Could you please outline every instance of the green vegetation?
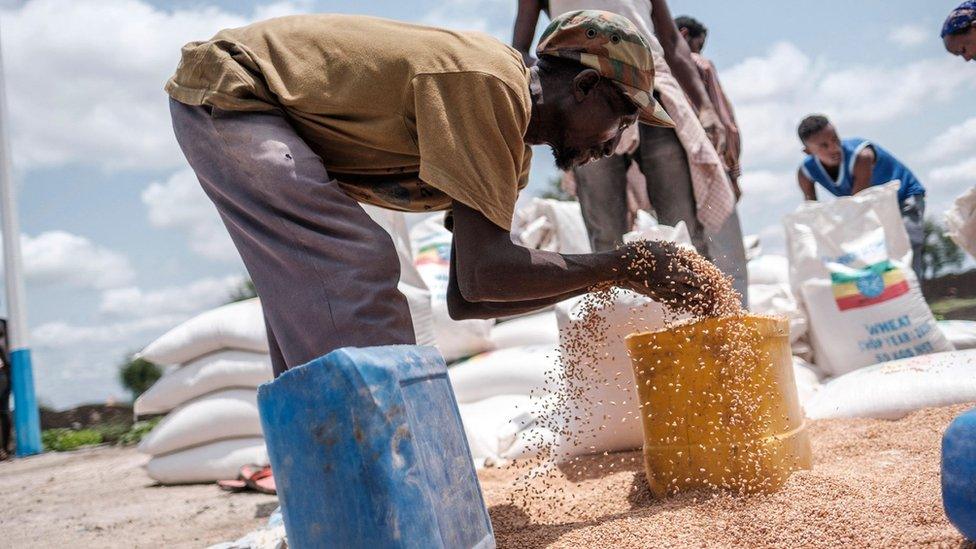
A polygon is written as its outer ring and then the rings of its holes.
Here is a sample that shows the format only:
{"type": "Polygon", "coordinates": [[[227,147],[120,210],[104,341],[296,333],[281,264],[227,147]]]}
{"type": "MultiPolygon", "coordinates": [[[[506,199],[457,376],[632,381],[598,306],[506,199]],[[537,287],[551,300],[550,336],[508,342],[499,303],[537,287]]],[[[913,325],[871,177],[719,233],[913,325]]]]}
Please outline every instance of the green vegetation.
{"type": "Polygon", "coordinates": [[[245,279],[236,289],[232,291],[228,303],[238,302],[257,297],[256,290],[253,281],[249,279],[245,279]]]}
{"type": "Polygon", "coordinates": [[[970,308],[976,308],[976,298],[945,298],[931,304],[931,309],[936,316],[943,318],[957,311],[970,308]]]}
{"type": "Polygon", "coordinates": [[[157,417],[149,420],[136,422],[123,434],[117,440],[118,444],[125,446],[137,444],[158,424],[162,417],[157,417]]]}
{"type": "Polygon", "coordinates": [[[94,445],[102,443],[102,437],[100,433],[93,429],[88,429],[74,430],[63,428],[43,430],[41,438],[45,451],[67,451],[86,446],[94,445]]]}
{"type": "Polygon", "coordinates": [[[548,180],[546,188],[538,196],[544,199],[553,199],[563,201],[576,201],[577,199],[575,195],[570,194],[563,189],[561,176],[554,176],[548,180]]]}
{"type": "Polygon", "coordinates": [[[156,365],[143,359],[131,357],[120,367],[119,376],[120,383],[131,393],[134,400],[156,382],[162,375],[162,370],[156,365]]]}
{"type": "Polygon", "coordinates": [[[963,264],[965,257],[963,252],[954,241],[945,234],[945,229],[937,222],[931,219],[926,219],[924,223],[924,242],[922,252],[923,273],[926,279],[932,279],[954,269],[959,269],[963,264]]]}
{"type": "Polygon", "coordinates": [[[156,425],[162,418],[158,417],[145,421],[140,421],[130,425],[118,423],[111,423],[93,426],[88,428],[78,429],[59,428],[47,429],[42,432],[42,441],[45,451],[68,451],[88,446],[103,444],[117,444],[121,446],[133,445],[139,443],[156,425]]]}

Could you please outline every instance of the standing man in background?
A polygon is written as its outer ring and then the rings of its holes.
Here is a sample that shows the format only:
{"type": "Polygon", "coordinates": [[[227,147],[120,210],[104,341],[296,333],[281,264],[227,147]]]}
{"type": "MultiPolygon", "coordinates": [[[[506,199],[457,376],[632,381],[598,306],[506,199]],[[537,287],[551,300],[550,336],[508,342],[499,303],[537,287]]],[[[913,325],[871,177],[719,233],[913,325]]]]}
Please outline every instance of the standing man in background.
{"type": "Polygon", "coordinates": [[[840,139],[835,128],[824,115],[809,115],[798,126],[798,134],[807,156],[800,165],[797,175],[799,186],[806,200],[817,201],[815,182],[835,196],[852,196],[872,186],[881,185],[896,180],[900,181],[898,199],[902,217],[913,251],[913,270],[920,282],[923,278],[922,250],[924,242],[924,206],[925,189],[910,169],[886,150],[870,140],[859,138],[840,139]]]}
{"type": "MultiPolygon", "coordinates": [[[[708,31],[702,23],[688,16],[681,16],[675,19],[675,25],[687,43],[691,53],[691,58],[695,63],[702,81],[719,118],[727,132],[725,152],[721,155],[737,204],[741,196],[741,190],[739,185],[741,145],[740,134],[732,105],[720,83],[716,69],[713,63],[702,55],[708,31]]],[[[747,286],[746,275],[746,262],[740,219],[734,205],[732,212],[719,231],[709,238],[709,247],[717,266],[725,272],[733,276],[737,283],[736,287],[746,299],[747,286]]]]}
{"type": "Polygon", "coordinates": [[[574,168],[576,190],[594,251],[611,250],[621,243],[623,234],[629,231],[626,192],[626,173],[632,158],[639,163],[646,182],[647,194],[660,222],[670,226],[685,221],[695,247],[735,280],[735,286],[747,303],[747,286],[744,253],[738,219],[730,219],[734,211],[735,197],[720,155],[725,149],[727,132],[705,88],[686,43],[676,28],[665,0],[519,0],[518,12],[514,27],[513,44],[531,66],[533,62],[530,52],[540,12],[547,11],[551,19],[569,11],[588,8],[609,11],[628,18],[646,38],[653,54],[656,75],[654,93],[675,123],[675,128],[653,127],[643,124],[623,136],[613,156],[574,168]],[[715,239],[729,222],[740,235],[731,252],[715,239]]]}

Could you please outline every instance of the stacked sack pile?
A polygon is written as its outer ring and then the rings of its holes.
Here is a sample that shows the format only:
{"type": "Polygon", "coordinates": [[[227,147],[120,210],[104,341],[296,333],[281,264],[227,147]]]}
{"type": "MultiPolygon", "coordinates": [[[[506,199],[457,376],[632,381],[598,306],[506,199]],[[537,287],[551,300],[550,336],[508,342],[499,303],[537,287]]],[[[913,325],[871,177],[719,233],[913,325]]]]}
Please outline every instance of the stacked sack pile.
{"type": "Polygon", "coordinates": [[[256,298],[214,309],[189,320],[166,333],[144,349],[140,356],[154,363],[168,365],[166,374],[135,401],[134,410],[135,415],[168,414],[139,444],[139,451],[152,456],[145,468],[150,477],[163,484],[206,482],[235,477],[240,466],[250,464],[268,464],[256,402],[256,386],[271,379],[271,369],[261,307],[256,298]]]}

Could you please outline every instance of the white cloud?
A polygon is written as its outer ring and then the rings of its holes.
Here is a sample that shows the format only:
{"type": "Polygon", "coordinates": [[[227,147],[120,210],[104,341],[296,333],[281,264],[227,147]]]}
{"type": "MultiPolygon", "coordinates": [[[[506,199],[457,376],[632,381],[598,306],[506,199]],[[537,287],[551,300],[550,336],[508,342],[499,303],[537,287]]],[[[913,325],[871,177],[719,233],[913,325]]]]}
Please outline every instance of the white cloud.
{"type": "MultiPolygon", "coordinates": [[[[34,0],[18,7],[0,10],[3,27],[3,50],[12,124],[14,156],[18,164],[27,167],[81,163],[109,169],[178,167],[183,161],[171,131],[166,95],[161,89],[178,64],[180,47],[189,41],[209,38],[220,29],[244,25],[250,19],[207,6],[165,12],[139,0],[34,0]]],[[[299,10],[294,3],[278,3],[256,10],[255,16],[281,15],[299,10]]]]}
{"type": "Polygon", "coordinates": [[[932,185],[948,184],[958,182],[971,184],[976,184],[976,158],[969,158],[956,164],[933,169],[929,175],[929,180],[932,185]]]}
{"type": "Polygon", "coordinates": [[[796,125],[802,117],[812,112],[827,113],[840,127],[886,122],[919,115],[924,106],[945,102],[972,92],[976,83],[965,71],[959,71],[952,59],[946,56],[895,66],[847,66],[840,68],[824,59],[813,59],[787,41],[772,46],[765,56],[749,58],[722,72],[723,82],[734,104],[744,140],[744,163],[746,168],[765,168],[798,161],[800,145],[795,134],[796,125]]]}
{"type": "Polygon", "coordinates": [[[60,409],[85,403],[125,400],[129,396],[118,383],[118,368],[130,353],[138,351],[153,339],[185,319],[185,315],[165,315],[109,324],[73,324],[59,321],[41,324],[31,331],[31,341],[34,354],[35,379],[39,400],[60,409]]]}
{"type": "Polygon", "coordinates": [[[933,34],[928,28],[918,24],[906,24],[891,29],[888,35],[888,40],[893,43],[904,48],[910,48],[918,46],[933,38],[933,34]]]}
{"type": "Polygon", "coordinates": [[[137,287],[127,287],[108,290],[103,292],[99,310],[102,314],[113,317],[160,317],[165,315],[194,313],[214,307],[226,302],[233,290],[240,286],[244,279],[240,276],[226,276],[221,278],[205,278],[183,286],[175,286],[147,291],[137,287]]]}
{"type": "Polygon", "coordinates": [[[973,155],[976,151],[976,117],[972,117],[960,124],[951,127],[931,141],[919,156],[926,161],[945,161],[960,157],[973,155]]]}
{"type": "Polygon", "coordinates": [[[237,262],[240,258],[210,199],[206,196],[192,170],[185,169],[175,173],[165,181],[151,183],[143,192],[141,198],[148,211],[150,223],[155,227],[176,229],[187,235],[191,249],[196,253],[209,259],[237,262]]]}
{"type": "Polygon", "coordinates": [[[133,269],[127,257],[119,253],[97,245],[86,238],[63,231],[48,231],[33,237],[24,234],[21,241],[25,277],[28,281],[43,284],[54,284],[85,288],[103,289],[116,287],[129,283],[134,277],[133,269]]]}
{"type": "Polygon", "coordinates": [[[171,328],[188,316],[179,314],[148,317],[129,321],[97,325],[75,325],[59,321],[46,323],[31,330],[32,344],[40,348],[66,348],[78,345],[86,345],[116,343],[126,340],[135,335],[145,334],[149,332],[159,332],[171,328]]]}

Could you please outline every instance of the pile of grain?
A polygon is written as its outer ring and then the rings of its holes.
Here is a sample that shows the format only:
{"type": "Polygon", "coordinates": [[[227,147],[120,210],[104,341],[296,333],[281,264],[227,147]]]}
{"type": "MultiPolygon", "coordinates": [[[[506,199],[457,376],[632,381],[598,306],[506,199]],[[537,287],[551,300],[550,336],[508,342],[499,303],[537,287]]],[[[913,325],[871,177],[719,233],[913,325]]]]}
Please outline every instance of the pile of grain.
{"type": "Polygon", "coordinates": [[[552,507],[543,500],[530,500],[526,506],[511,503],[522,471],[511,469],[488,469],[479,473],[499,547],[527,548],[538,547],[636,548],[685,546],[734,547],[875,547],[962,546],[962,537],[947,523],[941,506],[939,464],[941,433],[952,419],[970,406],[948,408],[924,410],[897,422],[864,419],[815,421],[810,428],[815,460],[814,470],[795,472],[780,492],[758,496],[734,496],[726,494],[683,493],[663,501],[649,498],[639,452],[585,458],[589,467],[558,471],[546,479],[551,490],[572,491],[578,504],[571,509],[552,507]]]}

